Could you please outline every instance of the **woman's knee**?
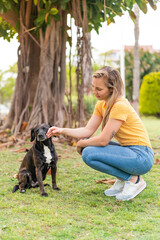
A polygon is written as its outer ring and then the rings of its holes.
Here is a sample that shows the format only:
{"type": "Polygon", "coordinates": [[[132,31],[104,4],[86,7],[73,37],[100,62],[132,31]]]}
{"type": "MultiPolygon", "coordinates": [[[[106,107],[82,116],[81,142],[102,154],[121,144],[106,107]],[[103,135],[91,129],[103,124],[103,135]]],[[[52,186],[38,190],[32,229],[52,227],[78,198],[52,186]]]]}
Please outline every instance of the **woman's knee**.
{"type": "Polygon", "coordinates": [[[92,156],[93,148],[95,147],[90,146],[85,148],[84,148],[82,152],[82,158],[84,162],[85,162],[88,166],[90,162],[92,159],[93,154],[92,156]]]}

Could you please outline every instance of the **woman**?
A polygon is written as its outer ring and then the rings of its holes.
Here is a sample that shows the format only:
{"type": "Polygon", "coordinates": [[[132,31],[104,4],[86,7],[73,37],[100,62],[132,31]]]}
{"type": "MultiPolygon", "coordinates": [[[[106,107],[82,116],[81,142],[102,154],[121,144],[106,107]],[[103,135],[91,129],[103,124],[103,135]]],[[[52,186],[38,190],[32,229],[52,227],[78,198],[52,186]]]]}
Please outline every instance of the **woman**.
{"type": "Polygon", "coordinates": [[[107,196],[116,196],[116,199],[125,201],[132,199],[136,196],[146,187],[146,183],[141,176],[150,170],[154,161],[154,155],[148,135],[139,117],[128,101],[128,100],[123,97],[124,86],[120,74],[116,69],[106,66],[97,71],[93,75],[93,81],[92,83],[93,93],[99,101],[96,104],[93,114],[85,127],[75,129],[51,127],[46,136],[58,135],[62,134],[80,139],[77,143],[77,151],[81,154],[82,151],[82,158],[86,164],[94,169],[116,177],[116,181],[112,187],[103,193],[107,196]],[[92,136],[100,125],[102,122],[102,132],[97,136],[92,136]],[[118,143],[111,141],[113,137],[118,141],[118,143]]]}

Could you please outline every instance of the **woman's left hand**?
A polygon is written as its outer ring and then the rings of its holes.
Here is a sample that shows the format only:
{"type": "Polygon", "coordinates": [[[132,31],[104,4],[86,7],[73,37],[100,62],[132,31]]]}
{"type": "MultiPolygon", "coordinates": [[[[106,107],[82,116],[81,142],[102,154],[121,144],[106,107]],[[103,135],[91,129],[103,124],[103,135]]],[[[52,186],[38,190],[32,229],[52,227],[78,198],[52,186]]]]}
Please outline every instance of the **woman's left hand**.
{"type": "Polygon", "coordinates": [[[83,145],[83,141],[85,140],[79,140],[77,143],[76,148],[77,152],[81,155],[82,155],[82,149],[84,146],[83,145]]]}

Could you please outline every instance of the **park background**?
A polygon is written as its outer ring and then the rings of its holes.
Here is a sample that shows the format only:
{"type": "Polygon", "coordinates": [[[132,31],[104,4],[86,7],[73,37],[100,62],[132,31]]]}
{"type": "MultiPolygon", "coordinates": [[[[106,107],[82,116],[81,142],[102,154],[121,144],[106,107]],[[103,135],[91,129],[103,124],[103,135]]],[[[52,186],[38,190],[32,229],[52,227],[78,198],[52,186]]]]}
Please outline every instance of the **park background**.
{"type": "MultiPolygon", "coordinates": [[[[58,192],[53,192],[50,187],[45,188],[50,197],[43,199],[40,195],[39,189],[29,189],[24,195],[17,192],[13,195],[12,188],[17,182],[15,175],[18,171],[21,162],[25,154],[25,150],[31,147],[28,136],[23,131],[15,137],[9,129],[1,130],[0,137],[0,176],[0,238],[3,240],[35,239],[60,240],[84,239],[85,240],[115,240],[120,239],[158,240],[160,235],[159,224],[160,226],[160,199],[159,195],[160,189],[159,171],[160,155],[160,120],[157,114],[149,114],[145,115],[141,114],[142,121],[147,129],[149,134],[155,155],[155,162],[151,171],[144,176],[147,186],[146,190],[132,201],[124,202],[117,201],[113,197],[106,198],[102,192],[111,185],[108,184],[114,180],[112,178],[89,168],[82,162],[81,158],[76,152],[75,145],[75,141],[70,141],[63,139],[58,140],[53,140],[59,157],[58,166],[57,182],[62,191],[58,192]]],[[[124,17],[116,17],[116,23],[111,23],[108,27],[106,22],[102,24],[98,34],[93,30],[91,34],[92,52],[92,61],[93,71],[105,63],[115,64],[114,59],[108,59],[108,54],[112,49],[118,56],[116,63],[120,67],[119,61],[122,47],[129,46],[134,46],[134,24],[126,12],[124,17]]],[[[139,25],[140,29],[139,46],[148,46],[147,51],[151,48],[151,54],[149,58],[154,55],[154,49],[159,55],[160,45],[159,25],[160,19],[160,5],[158,2],[156,12],[149,5],[147,15],[140,11],[140,20],[139,25]]],[[[9,43],[0,38],[0,67],[3,83],[10,78],[12,84],[8,87],[13,90],[17,73],[17,69],[15,64],[17,60],[17,49],[19,44],[15,38],[9,43]]],[[[85,97],[86,112],[90,115],[93,111],[94,101],[90,95],[85,97]]],[[[73,92],[73,107],[77,108],[76,92],[73,92]]],[[[12,95],[12,91],[4,104],[8,108],[12,95]]],[[[44,182],[51,183],[51,177],[49,174],[44,182]]],[[[152,57],[149,64],[143,64],[149,66],[154,62],[152,57]]],[[[76,67],[73,66],[72,71],[74,77],[76,67]]],[[[2,115],[2,123],[6,119],[5,115],[2,115]]],[[[69,56],[69,45],[67,49],[69,56]]],[[[76,47],[76,38],[74,44],[76,47]]],[[[74,55],[74,47],[72,50],[74,55]]],[[[76,83],[74,87],[76,90],[76,83]]]]}

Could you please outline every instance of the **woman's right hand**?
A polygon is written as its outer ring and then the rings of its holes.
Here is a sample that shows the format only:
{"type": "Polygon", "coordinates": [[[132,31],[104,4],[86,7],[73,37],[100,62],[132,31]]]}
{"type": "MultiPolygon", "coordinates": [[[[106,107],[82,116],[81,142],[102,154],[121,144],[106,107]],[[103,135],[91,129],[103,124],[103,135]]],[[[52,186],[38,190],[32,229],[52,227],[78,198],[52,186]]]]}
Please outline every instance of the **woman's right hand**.
{"type": "Polygon", "coordinates": [[[47,134],[45,135],[49,138],[53,136],[60,136],[58,135],[62,134],[62,132],[63,128],[60,128],[53,126],[49,128],[47,134]]]}

